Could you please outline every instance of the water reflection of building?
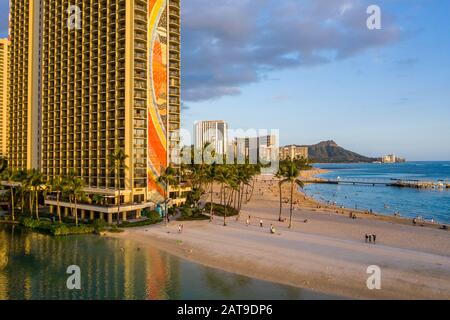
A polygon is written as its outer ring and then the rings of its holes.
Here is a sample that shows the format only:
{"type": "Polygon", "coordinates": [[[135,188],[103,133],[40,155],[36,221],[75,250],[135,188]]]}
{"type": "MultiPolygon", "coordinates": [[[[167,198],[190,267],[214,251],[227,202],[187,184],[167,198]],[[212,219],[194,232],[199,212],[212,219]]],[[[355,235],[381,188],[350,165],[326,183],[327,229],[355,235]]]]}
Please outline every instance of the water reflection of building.
{"type": "Polygon", "coordinates": [[[7,300],[8,298],[8,279],[4,272],[8,264],[9,257],[8,256],[9,251],[7,247],[7,243],[5,239],[4,238],[4,233],[1,229],[0,232],[0,300],[7,300]]]}
{"type": "Polygon", "coordinates": [[[134,242],[91,237],[52,238],[44,235],[29,233],[22,230],[17,230],[13,233],[4,229],[0,229],[0,299],[16,299],[20,300],[35,299],[62,299],[66,300],[79,299],[162,299],[175,298],[179,296],[180,276],[179,260],[161,252],[156,248],[139,248],[134,242]],[[67,289],[66,282],[69,275],[65,272],[70,265],[78,265],[81,270],[82,291],[71,291],[67,289]],[[10,260],[11,255],[16,258],[10,260]]]}

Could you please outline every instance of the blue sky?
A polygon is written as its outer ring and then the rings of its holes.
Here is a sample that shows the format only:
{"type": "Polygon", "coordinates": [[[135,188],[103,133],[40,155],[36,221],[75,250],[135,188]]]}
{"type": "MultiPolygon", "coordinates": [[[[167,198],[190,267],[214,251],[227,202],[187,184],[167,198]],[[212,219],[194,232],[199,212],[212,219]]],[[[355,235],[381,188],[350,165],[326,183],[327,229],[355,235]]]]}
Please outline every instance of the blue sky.
{"type": "MultiPolygon", "coordinates": [[[[395,153],[411,160],[450,160],[450,0],[225,0],[221,1],[201,0],[183,0],[182,8],[183,127],[190,130],[196,120],[225,119],[232,128],[279,129],[282,144],[311,144],[330,139],[349,149],[370,156],[395,153]],[[382,30],[369,31],[366,26],[366,7],[371,4],[378,4],[382,11],[382,30]]],[[[8,1],[2,0],[0,6],[0,33],[6,34],[8,1]]]]}

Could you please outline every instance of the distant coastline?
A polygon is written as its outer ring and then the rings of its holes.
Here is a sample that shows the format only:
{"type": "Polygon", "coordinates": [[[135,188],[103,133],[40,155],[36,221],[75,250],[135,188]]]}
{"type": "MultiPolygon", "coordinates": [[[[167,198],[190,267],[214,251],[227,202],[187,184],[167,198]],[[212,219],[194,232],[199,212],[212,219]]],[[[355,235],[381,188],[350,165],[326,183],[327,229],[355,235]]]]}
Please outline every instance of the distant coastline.
{"type": "MultiPolygon", "coordinates": [[[[341,163],[331,164],[324,163],[320,164],[315,164],[311,173],[305,174],[306,179],[319,178],[323,175],[334,173],[326,177],[339,177],[345,179],[351,179],[353,172],[360,173],[362,177],[366,177],[360,166],[373,168],[369,177],[373,175],[376,177],[382,172],[387,172],[387,177],[390,173],[397,178],[403,178],[408,179],[408,174],[401,176],[396,176],[396,168],[405,168],[420,165],[425,166],[431,164],[441,164],[444,168],[449,163],[449,171],[441,176],[439,174],[422,177],[422,180],[433,181],[442,181],[442,189],[430,189],[424,188],[421,190],[429,190],[429,193],[418,190],[399,190],[402,188],[389,187],[377,188],[368,190],[362,186],[359,189],[352,186],[343,186],[339,188],[340,192],[336,195],[336,191],[325,192],[328,190],[337,190],[332,186],[313,185],[304,192],[308,197],[319,203],[329,205],[335,203],[338,208],[345,208],[349,210],[364,212],[371,211],[374,215],[396,219],[406,219],[410,224],[412,219],[417,218],[424,218],[423,225],[438,227],[444,225],[449,225],[450,216],[446,215],[444,217],[435,211],[441,211],[441,214],[446,214],[445,206],[450,206],[450,189],[446,188],[446,184],[450,179],[446,181],[450,175],[450,162],[442,161],[431,162],[425,161],[421,162],[408,162],[401,165],[387,164],[370,166],[370,164],[341,163]],[[425,198],[427,196],[434,197],[429,200],[429,208],[424,210],[423,205],[417,204],[418,210],[415,206],[408,207],[407,204],[412,204],[419,199],[425,198]],[[391,204],[392,199],[401,202],[402,197],[407,197],[409,191],[411,194],[411,199],[407,198],[404,205],[394,209],[397,203],[391,204]],[[373,201],[364,206],[364,198],[371,199],[371,194],[373,194],[373,201]],[[381,192],[385,189],[386,201],[381,192]],[[355,192],[360,194],[360,196],[352,197],[355,192]],[[445,201],[445,205],[441,206],[438,202],[445,201]],[[313,196],[320,191],[320,193],[317,197],[313,196]],[[449,197],[445,197],[448,191],[449,197]],[[356,171],[349,170],[351,167],[356,171]],[[359,205],[355,209],[355,204],[359,205]],[[398,194],[398,198],[394,195],[398,194]]],[[[411,181],[419,181],[420,177],[409,174],[411,181]]],[[[420,176],[419,172],[415,175],[420,176]]]]}

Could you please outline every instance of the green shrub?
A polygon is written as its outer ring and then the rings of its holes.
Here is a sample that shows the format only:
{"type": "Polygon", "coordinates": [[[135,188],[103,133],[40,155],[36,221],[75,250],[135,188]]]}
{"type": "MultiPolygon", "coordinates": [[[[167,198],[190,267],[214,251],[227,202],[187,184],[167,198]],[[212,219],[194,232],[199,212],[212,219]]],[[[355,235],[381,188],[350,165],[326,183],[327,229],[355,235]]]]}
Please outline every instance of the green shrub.
{"type": "MultiPolygon", "coordinates": [[[[213,210],[214,214],[220,216],[224,216],[225,214],[225,206],[218,204],[214,203],[213,206],[213,210]]],[[[238,211],[232,207],[227,206],[227,213],[226,211],[227,216],[234,216],[238,215],[238,211]]],[[[211,203],[207,203],[205,206],[205,208],[206,212],[210,212],[211,207],[211,203]]]]}
{"type": "Polygon", "coordinates": [[[112,226],[109,230],[109,232],[114,233],[121,233],[125,231],[122,229],[120,229],[116,226],[118,225],[116,225],[112,226]]]}
{"type": "Polygon", "coordinates": [[[46,233],[56,236],[76,235],[83,234],[92,234],[95,230],[94,226],[90,225],[83,225],[76,226],[64,224],[60,224],[57,222],[53,223],[49,221],[40,221],[30,218],[26,218],[21,221],[21,224],[25,227],[34,230],[46,233]]]}
{"type": "Polygon", "coordinates": [[[53,224],[52,226],[51,233],[52,235],[57,236],[77,235],[84,234],[90,234],[94,233],[95,229],[92,225],[88,225],[70,226],[64,224],[58,225],[60,224],[53,224]]]}
{"type": "Polygon", "coordinates": [[[21,221],[21,223],[22,225],[27,228],[41,231],[48,232],[50,231],[52,227],[52,223],[49,221],[40,221],[30,218],[26,218],[21,221]]]}
{"type": "Polygon", "coordinates": [[[202,211],[198,208],[191,208],[187,206],[185,206],[181,208],[181,213],[182,217],[178,220],[182,221],[186,221],[203,220],[207,220],[210,218],[209,217],[203,214],[202,211]]]}
{"type": "Polygon", "coordinates": [[[154,212],[156,213],[150,215],[152,216],[150,217],[145,220],[135,222],[131,222],[127,221],[123,222],[119,225],[119,227],[124,228],[130,228],[146,226],[156,224],[162,221],[162,220],[158,213],[154,212]]]}
{"type": "Polygon", "coordinates": [[[149,220],[150,220],[154,223],[158,223],[162,221],[162,219],[160,215],[157,211],[150,211],[148,216],[149,220]]]}
{"type": "Polygon", "coordinates": [[[105,231],[108,226],[108,224],[105,220],[101,219],[97,219],[92,222],[92,225],[96,232],[100,232],[105,231]]]}

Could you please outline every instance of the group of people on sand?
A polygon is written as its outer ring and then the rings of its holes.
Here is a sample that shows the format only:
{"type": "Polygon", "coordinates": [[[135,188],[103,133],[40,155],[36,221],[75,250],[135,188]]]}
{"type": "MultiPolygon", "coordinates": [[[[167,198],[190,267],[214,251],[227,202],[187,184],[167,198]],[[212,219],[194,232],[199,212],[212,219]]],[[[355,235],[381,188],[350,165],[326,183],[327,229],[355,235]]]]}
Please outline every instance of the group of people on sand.
{"type": "Polygon", "coordinates": [[[375,234],[365,234],[365,242],[368,243],[372,243],[376,244],[377,235],[375,234]]]}
{"type": "MultiPolygon", "coordinates": [[[[248,228],[251,224],[251,217],[250,214],[246,220],[246,225],[248,228]]],[[[271,224],[270,228],[270,232],[271,234],[275,234],[276,232],[276,230],[273,224],[271,224]]],[[[264,228],[264,222],[261,218],[259,221],[259,224],[260,228],[264,228]]]]}

